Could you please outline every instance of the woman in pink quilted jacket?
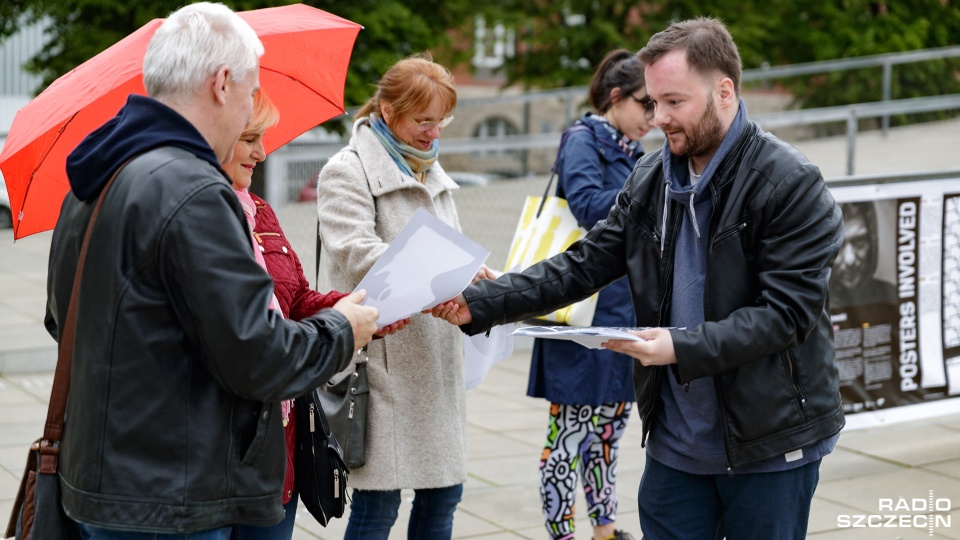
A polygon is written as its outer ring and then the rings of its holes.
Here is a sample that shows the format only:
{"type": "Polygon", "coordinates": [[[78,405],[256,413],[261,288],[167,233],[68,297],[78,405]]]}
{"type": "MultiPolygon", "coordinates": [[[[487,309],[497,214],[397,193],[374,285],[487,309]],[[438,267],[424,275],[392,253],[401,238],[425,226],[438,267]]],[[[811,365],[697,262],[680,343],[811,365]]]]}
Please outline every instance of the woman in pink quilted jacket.
{"type": "MultiPolygon", "coordinates": [[[[251,242],[255,258],[268,272],[274,280],[274,295],[269,308],[279,310],[287,319],[298,320],[313,314],[322,309],[331,307],[347,294],[335,291],[324,293],[311,289],[298,257],[283,232],[276,214],[270,205],[260,197],[248,191],[255,166],[267,157],[261,140],[265,131],[279,120],[279,110],[262,90],[255,95],[253,116],[235,147],[232,159],[222,167],[230,176],[252,232],[251,242]]],[[[234,527],[232,539],[290,540],[292,534],[298,501],[294,473],[294,451],[296,444],[296,418],[293,412],[293,399],[282,403],[283,421],[287,446],[287,460],[282,497],[286,518],[277,525],[264,527],[246,526],[234,527]]],[[[379,330],[376,337],[392,334],[404,327],[409,319],[379,330]]]]}

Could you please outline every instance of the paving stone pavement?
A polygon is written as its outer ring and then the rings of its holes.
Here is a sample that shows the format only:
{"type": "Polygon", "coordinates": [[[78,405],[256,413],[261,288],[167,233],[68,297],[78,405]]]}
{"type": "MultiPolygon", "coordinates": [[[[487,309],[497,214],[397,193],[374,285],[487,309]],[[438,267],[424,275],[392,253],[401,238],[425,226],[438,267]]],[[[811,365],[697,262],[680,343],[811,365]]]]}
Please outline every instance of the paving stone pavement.
{"type": "MultiPolygon", "coordinates": [[[[809,538],[827,540],[960,538],[960,406],[956,412],[944,416],[843,432],[835,452],[824,459],[809,524],[809,538]],[[882,510],[881,498],[913,505],[913,500],[927,501],[932,494],[941,509],[931,517],[927,511],[882,510]],[[886,524],[885,514],[909,521],[897,528],[843,528],[843,523],[886,524]],[[939,518],[931,534],[927,524],[939,518]]],[[[547,538],[541,523],[537,476],[539,453],[546,435],[547,402],[525,396],[529,351],[522,347],[511,357],[496,365],[482,384],[468,393],[468,479],[454,523],[454,538],[493,540],[547,538]]],[[[0,374],[0,520],[9,514],[29,443],[41,434],[53,372],[41,371],[0,374]]],[[[635,415],[622,440],[618,470],[619,526],[640,538],[636,497],[644,462],[639,421],[635,415]]],[[[340,518],[324,529],[301,508],[297,518],[294,540],[341,539],[346,521],[340,518]]],[[[412,493],[404,492],[400,516],[390,540],[404,538],[412,493]]],[[[577,506],[578,539],[590,538],[590,527],[581,493],[577,506]]]]}
{"type": "MultiPolygon", "coordinates": [[[[851,419],[833,454],[824,459],[810,519],[808,537],[821,540],[960,538],[960,399],[954,399],[934,417],[872,424],[851,419]],[[918,505],[932,497],[937,501],[933,513],[918,505]],[[891,500],[896,506],[881,508],[881,500],[891,500]],[[895,528],[883,516],[893,516],[895,528]]],[[[537,475],[539,455],[546,434],[547,402],[525,397],[530,343],[519,342],[514,355],[494,367],[482,385],[468,392],[468,476],[463,499],[455,518],[454,537],[460,539],[547,538],[541,520],[537,475]]],[[[10,229],[0,231],[0,518],[5,524],[22,471],[28,445],[41,434],[53,373],[56,350],[43,325],[49,231],[13,242],[10,229]]],[[[922,162],[922,170],[960,169],[956,151],[960,122],[952,121],[894,132],[889,138],[865,137],[857,153],[858,174],[913,171],[922,162]]],[[[640,538],[636,497],[644,462],[638,418],[634,417],[621,444],[618,480],[620,503],[618,524],[640,538]]],[[[844,143],[842,138],[797,145],[830,176],[842,175],[844,143]]],[[[489,209],[497,204],[468,189],[460,190],[461,214],[484,213],[463,220],[467,234],[489,225],[489,209]]],[[[297,517],[295,540],[342,538],[345,520],[336,520],[323,529],[302,509],[297,517]]],[[[399,519],[391,538],[403,539],[412,492],[405,493],[399,519]]],[[[577,505],[578,539],[591,537],[582,494],[577,505]]],[[[313,249],[308,235],[291,239],[301,255],[313,249]]],[[[509,239],[516,216],[504,221],[496,237],[509,239]]],[[[295,210],[309,213],[311,204],[295,210]]],[[[304,268],[312,268],[306,256],[304,268]]]]}

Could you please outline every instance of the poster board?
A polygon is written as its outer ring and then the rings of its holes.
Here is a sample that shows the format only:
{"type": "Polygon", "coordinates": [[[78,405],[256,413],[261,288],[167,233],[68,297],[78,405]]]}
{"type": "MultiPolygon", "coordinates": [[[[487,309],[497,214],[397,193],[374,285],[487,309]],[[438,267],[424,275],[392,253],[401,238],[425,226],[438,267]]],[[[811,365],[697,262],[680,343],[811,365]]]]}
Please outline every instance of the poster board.
{"type": "Polygon", "coordinates": [[[832,270],[830,285],[830,313],[834,331],[843,405],[850,427],[862,427],[918,416],[932,416],[960,410],[960,331],[960,170],[947,174],[893,178],[862,178],[828,183],[844,214],[845,241],[832,270]]]}

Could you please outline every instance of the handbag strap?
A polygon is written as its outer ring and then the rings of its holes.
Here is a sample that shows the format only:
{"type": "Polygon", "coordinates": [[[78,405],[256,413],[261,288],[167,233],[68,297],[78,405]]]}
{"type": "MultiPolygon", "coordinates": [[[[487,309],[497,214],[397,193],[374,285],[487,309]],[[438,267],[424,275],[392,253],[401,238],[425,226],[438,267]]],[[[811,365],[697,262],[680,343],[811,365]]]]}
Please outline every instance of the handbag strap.
{"type": "MultiPolygon", "coordinates": [[[[320,260],[322,245],[322,241],[320,233],[320,227],[319,214],[317,217],[317,229],[315,259],[315,289],[319,291],[319,280],[320,260]]],[[[351,152],[359,158],[359,154],[355,147],[348,145],[342,150],[351,152]]],[[[318,176],[318,193],[319,191],[319,174],[318,176]]],[[[361,161],[361,169],[363,166],[363,162],[361,161]]],[[[376,200],[373,201],[376,208],[376,200]]],[[[364,169],[364,173],[366,177],[366,173],[364,169]]]]}
{"type": "Polygon", "coordinates": [[[87,226],[78,258],[66,319],[61,328],[59,339],[58,360],[53,382],[41,447],[41,472],[51,465],[56,472],[58,448],[62,433],[66,408],[67,395],[69,390],[74,344],[77,310],[80,286],[84,265],[93,228],[101,209],[107,191],[129,160],[118,168],[102,190],[87,226]],[[52,456],[52,463],[44,459],[47,455],[52,456]],[[54,452],[44,453],[45,447],[54,452]]]}
{"type": "Polygon", "coordinates": [[[589,127],[581,123],[576,123],[562,134],[558,150],[557,156],[551,170],[551,175],[546,186],[535,214],[535,218],[539,218],[551,189],[554,179],[557,175],[564,149],[569,136],[573,133],[579,131],[592,131],[589,127]]]}
{"type": "Polygon", "coordinates": [[[322,247],[322,240],[320,234],[320,226],[319,215],[317,219],[316,239],[315,262],[315,289],[319,291],[319,281],[320,259],[322,247]]]}
{"type": "MultiPolygon", "coordinates": [[[[541,199],[534,217],[538,219],[541,214],[542,210],[549,195],[550,189],[554,179],[556,176],[556,172],[552,171],[549,179],[541,199]]],[[[557,160],[558,162],[560,157],[558,154],[557,160]]]]}

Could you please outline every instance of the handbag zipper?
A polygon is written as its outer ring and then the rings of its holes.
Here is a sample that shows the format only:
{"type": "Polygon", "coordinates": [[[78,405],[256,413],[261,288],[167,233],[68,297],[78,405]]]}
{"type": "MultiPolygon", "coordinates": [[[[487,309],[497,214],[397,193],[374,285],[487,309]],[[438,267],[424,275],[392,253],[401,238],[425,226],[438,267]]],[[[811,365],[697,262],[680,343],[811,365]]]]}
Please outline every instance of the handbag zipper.
{"type": "Polygon", "coordinates": [[[334,483],[334,499],[340,499],[339,491],[340,481],[339,469],[335,468],[333,469],[334,483]]]}
{"type": "Polygon", "coordinates": [[[313,433],[316,431],[315,426],[315,404],[310,402],[309,409],[309,416],[310,432],[313,433]]]}

